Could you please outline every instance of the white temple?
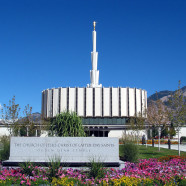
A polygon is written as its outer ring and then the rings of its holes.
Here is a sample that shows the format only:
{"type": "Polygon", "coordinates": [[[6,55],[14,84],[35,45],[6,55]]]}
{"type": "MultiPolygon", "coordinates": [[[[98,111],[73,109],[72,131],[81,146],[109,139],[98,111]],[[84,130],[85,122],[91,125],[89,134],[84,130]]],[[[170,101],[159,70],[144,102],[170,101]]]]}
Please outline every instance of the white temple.
{"type": "Polygon", "coordinates": [[[95,28],[96,24],[95,20],[93,23],[94,29],[92,33],[93,41],[93,50],[91,53],[92,70],[90,70],[90,84],[87,85],[87,87],[71,87],[63,87],[48,89],[42,91],[42,114],[43,118],[53,118],[58,114],[65,111],[72,111],[77,113],[82,119],[83,126],[90,132],[89,136],[93,134],[96,136],[108,136],[109,131],[114,130],[122,130],[129,125],[130,118],[135,116],[141,112],[145,118],[146,117],[145,112],[147,108],[147,93],[145,90],[141,89],[125,87],[103,87],[99,82],[99,70],[97,70],[98,60],[98,53],[96,50],[96,33],[95,28]]]}

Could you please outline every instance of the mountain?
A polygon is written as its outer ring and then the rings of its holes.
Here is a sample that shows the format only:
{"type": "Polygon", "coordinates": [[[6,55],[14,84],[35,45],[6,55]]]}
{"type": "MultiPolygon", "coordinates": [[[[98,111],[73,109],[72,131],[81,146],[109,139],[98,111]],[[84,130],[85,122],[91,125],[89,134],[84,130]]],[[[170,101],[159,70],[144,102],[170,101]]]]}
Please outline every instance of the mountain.
{"type": "Polygon", "coordinates": [[[32,114],[33,120],[34,121],[40,121],[41,119],[41,113],[37,112],[36,112],[32,114]]]}
{"type": "MultiPolygon", "coordinates": [[[[32,119],[30,120],[33,121],[35,123],[40,124],[41,122],[41,113],[37,112],[33,113],[32,112],[31,116],[28,116],[32,119]]],[[[19,119],[19,123],[22,123],[23,122],[24,124],[26,117],[24,117],[19,119]]]]}
{"type": "MultiPolygon", "coordinates": [[[[162,102],[166,103],[167,102],[169,97],[177,91],[175,90],[176,91],[163,90],[165,91],[161,91],[154,94],[148,97],[147,102],[150,103],[150,101],[156,101],[157,99],[161,99],[162,101],[162,102]]],[[[182,87],[181,89],[183,92],[184,97],[186,97],[186,86],[182,87]]]]}

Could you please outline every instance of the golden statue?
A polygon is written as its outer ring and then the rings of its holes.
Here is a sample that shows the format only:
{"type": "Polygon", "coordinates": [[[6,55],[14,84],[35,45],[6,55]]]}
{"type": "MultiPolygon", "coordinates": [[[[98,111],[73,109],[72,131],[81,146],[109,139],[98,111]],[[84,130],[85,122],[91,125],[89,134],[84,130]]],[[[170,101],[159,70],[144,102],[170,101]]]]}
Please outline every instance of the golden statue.
{"type": "Polygon", "coordinates": [[[94,29],[95,32],[96,23],[95,20],[93,23],[94,29]]]}

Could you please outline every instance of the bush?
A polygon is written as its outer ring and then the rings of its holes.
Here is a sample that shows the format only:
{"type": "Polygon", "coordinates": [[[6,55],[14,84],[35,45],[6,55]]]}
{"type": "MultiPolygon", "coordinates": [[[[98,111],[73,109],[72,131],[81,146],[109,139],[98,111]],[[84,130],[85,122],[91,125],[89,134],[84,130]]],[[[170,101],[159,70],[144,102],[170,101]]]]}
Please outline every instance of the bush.
{"type": "Polygon", "coordinates": [[[56,118],[51,119],[50,124],[51,122],[50,135],[54,135],[54,134],[60,137],[85,137],[86,135],[84,131],[84,128],[82,124],[82,119],[78,116],[76,112],[72,112],[66,111],[67,112],[63,112],[57,115],[56,118]]]}
{"type": "Polygon", "coordinates": [[[131,143],[136,143],[137,142],[137,138],[138,138],[133,132],[126,134],[124,131],[122,134],[122,138],[121,136],[120,141],[122,144],[131,143]]]}
{"type": "Polygon", "coordinates": [[[60,167],[61,162],[60,161],[61,158],[59,157],[55,156],[49,159],[50,162],[49,163],[48,178],[51,183],[53,177],[57,177],[57,174],[60,167]]]}
{"type": "Polygon", "coordinates": [[[93,178],[104,178],[105,169],[104,171],[103,166],[104,165],[100,162],[95,162],[95,160],[93,159],[88,166],[89,166],[89,171],[88,176],[90,179],[93,178]]]}
{"type": "Polygon", "coordinates": [[[25,163],[20,163],[19,165],[21,168],[21,173],[22,173],[28,176],[33,176],[33,172],[32,172],[34,168],[34,164],[30,162],[23,162],[25,163]]]}
{"type": "Polygon", "coordinates": [[[186,142],[186,136],[182,136],[180,139],[180,143],[185,142],[186,142]]]}
{"type": "Polygon", "coordinates": [[[138,146],[133,143],[125,143],[123,146],[123,155],[124,161],[135,162],[137,162],[138,158],[139,151],[138,146]]]}
{"type": "Polygon", "coordinates": [[[0,160],[4,161],[2,160],[8,160],[10,155],[10,137],[8,136],[2,136],[0,139],[2,145],[2,149],[0,151],[0,160]]]}
{"type": "Polygon", "coordinates": [[[186,179],[180,179],[179,182],[179,186],[185,186],[186,184],[186,179]]]}

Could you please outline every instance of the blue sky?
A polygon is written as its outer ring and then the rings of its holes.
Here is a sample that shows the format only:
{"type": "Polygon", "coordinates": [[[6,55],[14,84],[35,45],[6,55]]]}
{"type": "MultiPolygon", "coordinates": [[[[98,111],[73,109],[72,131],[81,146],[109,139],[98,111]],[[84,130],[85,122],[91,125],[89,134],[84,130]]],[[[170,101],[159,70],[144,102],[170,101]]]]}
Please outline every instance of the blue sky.
{"type": "Polygon", "coordinates": [[[90,81],[91,58],[92,44],[92,32],[93,28],[92,23],[94,20],[98,22],[96,27],[97,35],[98,67],[100,71],[100,83],[105,87],[112,86],[133,87],[146,89],[149,96],[157,91],[166,90],[175,90],[178,84],[178,80],[182,80],[182,86],[186,86],[186,0],[175,1],[167,0],[135,0],[111,0],[83,0],[79,1],[75,0],[11,0],[0,0],[0,7],[0,104],[7,103],[15,94],[17,103],[19,103],[21,108],[28,104],[33,107],[33,112],[40,112],[41,108],[41,93],[44,89],[56,87],[85,87],[90,81]]]}

